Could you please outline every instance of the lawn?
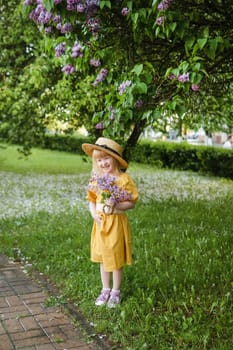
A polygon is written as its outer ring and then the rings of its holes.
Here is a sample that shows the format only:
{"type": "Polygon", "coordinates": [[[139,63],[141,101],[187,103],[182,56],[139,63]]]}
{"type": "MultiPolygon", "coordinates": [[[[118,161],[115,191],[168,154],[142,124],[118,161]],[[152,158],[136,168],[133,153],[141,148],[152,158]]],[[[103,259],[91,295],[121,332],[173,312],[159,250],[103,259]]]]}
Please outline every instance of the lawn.
{"type": "Polygon", "coordinates": [[[89,244],[92,221],[88,211],[85,195],[85,189],[90,173],[90,164],[77,155],[41,150],[33,150],[32,157],[26,160],[16,161],[18,155],[15,148],[0,148],[0,229],[1,251],[12,257],[17,253],[29,270],[31,266],[47,276],[59,287],[61,297],[57,301],[71,300],[85,317],[93,329],[93,334],[108,338],[112,349],[140,350],[144,349],[175,350],[192,349],[228,350],[233,348],[232,292],[233,282],[233,267],[232,263],[233,251],[232,212],[233,182],[228,180],[198,175],[190,172],[182,172],[163,170],[131,163],[128,171],[139,187],[140,200],[135,209],[129,212],[133,241],[134,265],[125,269],[122,288],[123,298],[121,306],[114,310],[94,307],[94,301],[101,287],[99,279],[98,266],[89,261],[89,244]]]}

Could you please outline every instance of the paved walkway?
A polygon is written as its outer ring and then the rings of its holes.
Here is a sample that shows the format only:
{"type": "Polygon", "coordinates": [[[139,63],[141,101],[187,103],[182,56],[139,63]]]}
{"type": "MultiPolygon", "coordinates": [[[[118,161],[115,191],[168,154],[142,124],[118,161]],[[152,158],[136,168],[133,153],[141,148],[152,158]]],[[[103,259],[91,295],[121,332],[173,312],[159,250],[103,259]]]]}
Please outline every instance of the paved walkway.
{"type": "Polygon", "coordinates": [[[80,327],[73,325],[69,314],[66,314],[62,308],[58,306],[54,307],[46,307],[45,302],[48,297],[47,291],[39,283],[35,282],[23,272],[19,263],[10,263],[0,252],[0,350],[55,350],[93,350],[100,349],[99,345],[95,344],[88,344],[80,327]]]}

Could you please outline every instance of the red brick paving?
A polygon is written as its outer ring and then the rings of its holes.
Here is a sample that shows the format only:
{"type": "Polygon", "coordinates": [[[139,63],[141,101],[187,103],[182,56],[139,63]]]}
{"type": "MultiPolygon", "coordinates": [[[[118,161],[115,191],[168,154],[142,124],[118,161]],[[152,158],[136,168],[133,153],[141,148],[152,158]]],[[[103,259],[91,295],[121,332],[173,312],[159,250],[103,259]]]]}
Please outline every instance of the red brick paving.
{"type": "Polygon", "coordinates": [[[63,311],[59,306],[53,307],[46,307],[45,302],[48,297],[47,292],[38,284],[30,279],[22,270],[19,264],[15,263],[10,263],[0,252],[0,350],[96,350],[100,348],[94,343],[89,344],[86,342],[82,331],[72,324],[71,319],[63,311]]]}

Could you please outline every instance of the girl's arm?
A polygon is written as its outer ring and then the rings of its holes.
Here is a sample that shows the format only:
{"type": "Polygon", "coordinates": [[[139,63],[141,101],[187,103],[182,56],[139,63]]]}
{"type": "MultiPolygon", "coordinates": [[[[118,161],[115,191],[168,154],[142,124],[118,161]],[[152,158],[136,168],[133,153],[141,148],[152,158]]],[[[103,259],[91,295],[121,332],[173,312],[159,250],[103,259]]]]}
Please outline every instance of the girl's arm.
{"type": "Polygon", "coordinates": [[[96,203],[94,202],[89,202],[89,208],[92,218],[97,222],[95,223],[99,224],[101,223],[101,219],[99,215],[96,212],[96,203]]]}
{"type": "Polygon", "coordinates": [[[132,201],[122,201],[124,202],[120,202],[116,204],[115,208],[119,210],[123,210],[124,212],[124,210],[133,209],[135,207],[135,203],[132,201]]]}

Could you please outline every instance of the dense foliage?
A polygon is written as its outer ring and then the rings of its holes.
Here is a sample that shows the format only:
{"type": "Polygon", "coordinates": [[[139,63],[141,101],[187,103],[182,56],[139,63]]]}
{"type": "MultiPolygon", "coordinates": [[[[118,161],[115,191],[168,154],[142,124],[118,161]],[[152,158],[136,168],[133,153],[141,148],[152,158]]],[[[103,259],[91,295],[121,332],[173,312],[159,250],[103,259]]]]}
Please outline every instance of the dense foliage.
{"type": "Polygon", "coordinates": [[[209,132],[220,129],[231,130],[233,122],[231,101],[232,95],[232,60],[233,54],[232,15],[233,3],[229,0],[186,0],[182,1],[170,0],[137,1],[71,0],[26,0],[19,3],[13,0],[1,4],[1,23],[0,30],[4,35],[5,40],[1,43],[1,50],[6,53],[0,56],[1,79],[1,121],[7,122],[14,131],[21,134],[22,140],[29,140],[47,126],[56,128],[58,119],[76,128],[84,124],[89,132],[96,135],[102,134],[123,140],[129,146],[135,145],[143,129],[149,125],[164,132],[168,125],[181,131],[183,127],[197,128],[201,125],[209,132]],[[16,69],[18,63],[21,62],[20,69],[16,69]],[[6,35],[5,27],[9,28],[6,35]],[[12,58],[8,60],[5,54],[12,58]]]}
{"type": "Polygon", "coordinates": [[[53,48],[65,74],[84,77],[91,76],[89,88],[101,100],[92,120],[98,127],[106,129],[106,134],[114,136],[130,136],[135,140],[146,125],[154,124],[162,128],[169,122],[169,116],[175,118],[174,124],[180,123],[184,120],[187,126],[195,124],[203,113],[207,114],[208,120],[201,121],[209,131],[229,123],[231,108],[227,102],[232,93],[229,89],[232,78],[231,64],[232,44],[232,19],[229,13],[233,6],[231,1],[211,1],[203,0],[178,2],[174,0],[144,2],[140,1],[79,1],[56,1],[25,1],[24,4],[28,5],[30,16],[47,35],[47,46],[53,48]],[[219,106],[224,104],[225,108],[218,112],[219,106]],[[190,118],[193,113],[195,118],[190,118]],[[215,117],[221,115],[220,119],[215,117]]]}

